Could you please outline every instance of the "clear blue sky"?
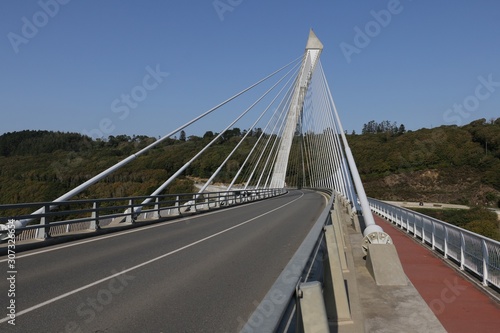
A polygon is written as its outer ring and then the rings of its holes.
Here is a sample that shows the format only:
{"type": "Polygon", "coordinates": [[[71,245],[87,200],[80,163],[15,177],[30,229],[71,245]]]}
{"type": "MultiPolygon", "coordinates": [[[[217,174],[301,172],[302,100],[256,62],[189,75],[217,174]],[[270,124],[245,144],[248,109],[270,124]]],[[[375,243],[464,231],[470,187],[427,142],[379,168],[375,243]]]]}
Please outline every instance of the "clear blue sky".
{"type": "MultiPolygon", "coordinates": [[[[0,108],[1,112],[0,133],[31,129],[83,132],[99,128],[104,118],[107,135],[131,134],[161,136],[301,55],[304,49],[309,29],[313,28],[324,45],[322,61],[344,128],[359,133],[364,122],[386,120],[395,121],[409,129],[467,123],[475,119],[500,117],[500,2],[496,0],[455,0],[451,1],[417,0],[277,0],[273,1],[229,0],[110,1],[57,0],[2,0],[0,4],[0,108]],[[148,95],[127,111],[112,112],[125,105],[119,101],[121,95],[144,91],[144,77],[158,66],[164,76],[146,82],[148,95]]],[[[221,129],[221,118],[215,118],[196,131],[221,129]]]]}

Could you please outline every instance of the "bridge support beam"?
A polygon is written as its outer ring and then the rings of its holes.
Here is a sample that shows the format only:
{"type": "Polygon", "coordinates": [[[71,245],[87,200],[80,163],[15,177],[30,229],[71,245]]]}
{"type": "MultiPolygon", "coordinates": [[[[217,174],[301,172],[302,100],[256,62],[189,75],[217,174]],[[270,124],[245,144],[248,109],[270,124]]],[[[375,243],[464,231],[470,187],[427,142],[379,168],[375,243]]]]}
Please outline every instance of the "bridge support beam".
{"type": "Polygon", "coordinates": [[[408,280],[406,275],[404,272],[395,247],[393,244],[368,244],[368,252],[366,258],[366,266],[378,286],[404,286],[408,285],[408,280]]]}
{"type": "Polygon", "coordinates": [[[303,328],[303,333],[310,333],[329,332],[329,328],[325,306],[323,299],[321,283],[317,281],[312,282],[301,283],[299,287],[300,308],[302,316],[303,328]]]}
{"type": "Polygon", "coordinates": [[[341,217],[339,215],[339,211],[335,210],[330,211],[332,221],[332,225],[335,237],[336,245],[337,243],[340,258],[340,262],[342,271],[348,271],[347,263],[345,253],[346,245],[345,247],[344,233],[342,229],[341,217]]]}
{"type": "Polygon", "coordinates": [[[337,233],[332,224],[324,227],[325,235],[325,240],[327,245],[328,255],[328,262],[325,266],[324,278],[325,290],[325,302],[328,318],[336,322],[343,321],[350,321],[351,317],[350,310],[345,283],[341,258],[345,258],[344,245],[338,241],[337,233]]]}

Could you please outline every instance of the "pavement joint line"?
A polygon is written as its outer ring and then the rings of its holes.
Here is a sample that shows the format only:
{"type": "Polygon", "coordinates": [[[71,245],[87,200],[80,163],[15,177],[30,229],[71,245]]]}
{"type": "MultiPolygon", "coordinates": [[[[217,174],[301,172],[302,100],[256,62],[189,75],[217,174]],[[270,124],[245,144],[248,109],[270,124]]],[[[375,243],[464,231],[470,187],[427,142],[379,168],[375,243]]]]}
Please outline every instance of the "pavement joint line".
{"type": "MultiPolygon", "coordinates": [[[[38,251],[30,253],[18,255],[17,254],[16,259],[54,251],[66,248],[80,245],[92,242],[97,241],[103,240],[108,238],[117,237],[131,233],[138,232],[152,228],[160,227],[183,222],[189,219],[197,219],[201,217],[223,212],[241,207],[240,205],[236,205],[236,206],[210,212],[204,214],[188,216],[174,221],[156,223],[152,225],[136,228],[115,233],[108,235],[98,236],[94,238],[82,241],[72,243],[38,251]]],[[[248,203],[246,206],[260,203],[263,201],[255,201],[257,202],[248,203]]],[[[3,259],[0,259],[0,263],[5,262],[9,259],[7,258],[3,259]]]]}
{"type": "MultiPolygon", "coordinates": [[[[211,235],[203,238],[174,250],[124,270],[81,287],[65,293],[16,313],[16,318],[20,316],[57,301],[99,284],[116,277],[152,263],[203,242],[249,223],[264,216],[274,212],[287,206],[302,198],[305,194],[301,191],[301,196],[287,203],[267,212],[240,223],[211,235]]],[[[9,316],[0,320],[0,324],[10,320],[9,316]]]]}

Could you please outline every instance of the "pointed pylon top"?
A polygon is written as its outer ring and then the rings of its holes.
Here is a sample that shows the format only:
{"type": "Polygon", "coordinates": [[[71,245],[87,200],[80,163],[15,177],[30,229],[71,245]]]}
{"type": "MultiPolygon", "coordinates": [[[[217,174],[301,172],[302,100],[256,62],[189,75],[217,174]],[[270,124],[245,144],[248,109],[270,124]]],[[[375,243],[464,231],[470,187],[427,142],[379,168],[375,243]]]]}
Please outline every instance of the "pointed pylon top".
{"type": "Polygon", "coordinates": [[[318,49],[322,50],[323,49],[323,45],[319,39],[314,32],[312,28],[311,27],[309,34],[308,40],[307,42],[306,49],[318,49]]]}

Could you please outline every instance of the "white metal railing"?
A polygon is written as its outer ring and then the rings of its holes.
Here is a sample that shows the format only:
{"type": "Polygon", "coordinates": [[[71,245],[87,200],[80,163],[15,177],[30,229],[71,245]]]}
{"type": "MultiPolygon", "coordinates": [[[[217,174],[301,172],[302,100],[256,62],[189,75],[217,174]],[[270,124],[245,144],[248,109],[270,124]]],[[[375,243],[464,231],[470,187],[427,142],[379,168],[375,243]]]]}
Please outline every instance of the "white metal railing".
{"type": "Polygon", "coordinates": [[[250,190],[236,190],[220,192],[189,193],[170,195],[144,196],[117,198],[81,200],[62,201],[57,203],[51,202],[43,202],[3,205],[0,205],[0,225],[12,220],[29,220],[30,222],[26,227],[16,228],[16,242],[37,239],[43,240],[55,236],[71,233],[80,233],[98,230],[109,225],[122,225],[131,224],[142,221],[149,221],[190,212],[204,211],[217,208],[242,204],[248,202],[260,200],[281,195],[288,192],[284,189],[255,189],[250,190]],[[28,212],[41,209],[42,213],[18,213],[22,211],[28,212]],[[150,198],[151,202],[142,205],[142,200],[150,198]]]}
{"type": "Polygon", "coordinates": [[[372,211],[403,229],[414,237],[429,245],[431,249],[442,254],[445,259],[451,259],[459,265],[460,269],[466,269],[479,277],[484,286],[492,285],[498,290],[500,287],[500,242],[488,238],[445,222],[408,209],[396,206],[374,199],[370,198],[369,201],[372,211]]]}

